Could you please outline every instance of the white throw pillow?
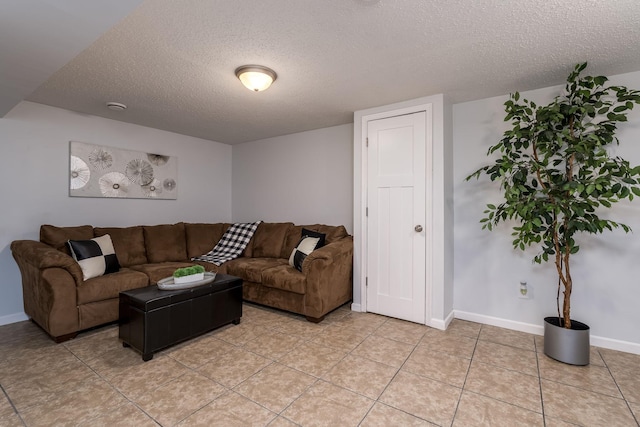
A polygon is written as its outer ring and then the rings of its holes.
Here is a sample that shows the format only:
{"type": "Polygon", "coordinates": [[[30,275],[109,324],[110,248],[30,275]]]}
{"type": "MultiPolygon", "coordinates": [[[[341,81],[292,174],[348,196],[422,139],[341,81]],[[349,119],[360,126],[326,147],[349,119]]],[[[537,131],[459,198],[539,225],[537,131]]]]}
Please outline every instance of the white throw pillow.
{"type": "Polygon", "coordinates": [[[289,260],[289,264],[294,267],[300,271],[302,271],[302,265],[305,259],[312,251],[316,249],[321,239],[317,237],[303,237],[298,244],[293,250],[290,256],[289,260]]]}
{"type": "Polygon", "coordinates": [[[104,275],[105,274],[119,271],[120,267],[113,245],[110,235],[107,234],[103,236],[88,240],[69,240],[67,243],[73,257],[79,264],[83,272],[84,280],[104,275]]]}

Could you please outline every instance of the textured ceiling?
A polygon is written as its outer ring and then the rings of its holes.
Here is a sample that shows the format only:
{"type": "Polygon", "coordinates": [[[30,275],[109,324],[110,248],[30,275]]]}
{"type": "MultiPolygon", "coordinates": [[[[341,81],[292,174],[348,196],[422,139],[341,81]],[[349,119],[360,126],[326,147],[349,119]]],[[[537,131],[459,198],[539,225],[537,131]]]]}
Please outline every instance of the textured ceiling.
{"type": "Polygon", "coordinates": [[[458,0],[216,0],[147,0],[44,82],[26,100],[231,144],[352,122],[353,111],[443,92],[453,102],[461,102],[562,83],[575,62],[590,61],[589,73],[614,74],[640,70],[640,2],[636,0],[488,0],[480,1],[458,0]],[[278,80],[265,92],[253,93],[243,87],[233,73],[237,66],[255,63],[271,67],[278,73],[278,80]],[[105,108],[105,101],[125,102],[129,108],[123,112],[113,112],[105,108]]]}
{"type": "Polygon", "coordinates": [[[54,73],[139,5],[143,0],[111,0],[107,2],[89,2],[85,0],[0,0],[0,119],[54,73]]]}

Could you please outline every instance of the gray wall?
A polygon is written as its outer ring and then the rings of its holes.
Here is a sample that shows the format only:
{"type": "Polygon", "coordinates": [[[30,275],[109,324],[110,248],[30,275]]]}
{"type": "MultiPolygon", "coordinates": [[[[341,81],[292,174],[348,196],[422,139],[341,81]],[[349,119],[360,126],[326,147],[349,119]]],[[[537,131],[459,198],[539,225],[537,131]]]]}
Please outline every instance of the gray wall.
{"type": "Polygon", "coordinates": [[[0,324],[24,319],[20,273],[10,253],[10,242],[19,239],[38,239],[39,226],[46,223],[62,226],[89,224],[96,226],[120,226],[197,221],[231,221],[231,147],[214,142],[55,108],[23,101],[0,120],[0,276],[2,295],[0,299],[0,324]],[[178,157],[178,200],[148,200],[88,198],[72,198],[68,196],[69,140],[176,156],[178,157]]]}
{"type": "Polygon", "coordinates": [[[272,222],[290,221],[299,224],[325,223],[331,225],[344,225],[351,234],[353,221],[353,124],[338,126],[239,144],[233,146],[233,221],[247,221],[262,220],[272,222]]]}

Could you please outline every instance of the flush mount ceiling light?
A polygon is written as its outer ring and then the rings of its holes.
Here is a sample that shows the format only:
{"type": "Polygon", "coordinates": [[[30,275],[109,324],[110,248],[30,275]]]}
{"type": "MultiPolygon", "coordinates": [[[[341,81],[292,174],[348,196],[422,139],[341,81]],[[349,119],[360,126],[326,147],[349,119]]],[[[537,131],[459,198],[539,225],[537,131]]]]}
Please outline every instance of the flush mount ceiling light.
{"type": "Polygon", "coordinates": [[[236,76],[238,77],[244,86],[253,91],[262,91],[270,87],[270,85],[277,79],[277,74],[272,70],[266,67],[258,65],[247,65],[236,68],[235,72],[236,76]]]}
{"type": "Polygon", "coordinates": [[[127,106],[124,104],[116,102],[107,102],[106,105],[109,109],[116,111],[122,111],[127,109],[127,106]]]}

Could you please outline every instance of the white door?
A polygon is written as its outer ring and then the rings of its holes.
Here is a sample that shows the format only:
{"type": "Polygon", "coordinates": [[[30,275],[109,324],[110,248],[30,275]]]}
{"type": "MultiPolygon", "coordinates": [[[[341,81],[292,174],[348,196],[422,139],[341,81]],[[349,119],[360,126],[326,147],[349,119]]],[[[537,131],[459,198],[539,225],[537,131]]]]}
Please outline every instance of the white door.
{"type": "Polygon", "coordinates": [[[367,151],[368,178],[367,191],[367,311],[425,324],[426,320],[426,253],[426,219],[425,193],[426,139],[426,112],[416,113],[369,121],[367,125],[368,146],[367,151]]]}

